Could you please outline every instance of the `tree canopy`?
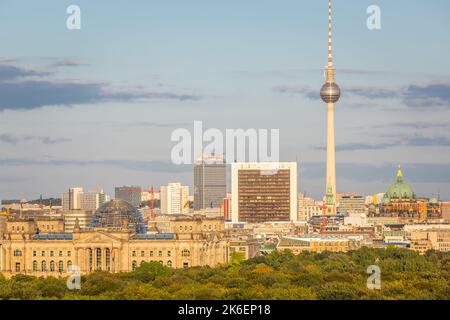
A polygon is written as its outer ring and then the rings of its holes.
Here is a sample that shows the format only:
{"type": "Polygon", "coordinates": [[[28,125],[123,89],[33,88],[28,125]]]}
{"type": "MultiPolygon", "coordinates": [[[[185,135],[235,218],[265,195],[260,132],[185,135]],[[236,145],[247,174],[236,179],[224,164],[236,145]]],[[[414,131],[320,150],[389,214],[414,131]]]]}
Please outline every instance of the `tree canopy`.
{"type": "Polygon", "coordinates": [[[234,257],[231,263],[214,267],[194,267],[183,269],[172,269],[155,262],[144,262],[132,272],[115,274],[104,272],[96,272],[81,277],[81,290],[69,290],[66,285],[67,278],[48,277],[44,278],[25,275],[16,275],[9,279],[0,274],[0,299],[164,299],[203,299],[207,300],[222,299],[269,299],[297,300],[330,299],[437,299],[450,300],[450,253],[430,251],[423,255],[404,249],[390,247],[386,249],[363,248],[346,253],[317,253],[305,252],[295,256],[289,251],[275,251],[268,255],[245,260],[234,257]],[[377,265],[381,271],[381,290],[368,289],[367,280],[369,276],[366,272],[369,265],[377,265]]]}

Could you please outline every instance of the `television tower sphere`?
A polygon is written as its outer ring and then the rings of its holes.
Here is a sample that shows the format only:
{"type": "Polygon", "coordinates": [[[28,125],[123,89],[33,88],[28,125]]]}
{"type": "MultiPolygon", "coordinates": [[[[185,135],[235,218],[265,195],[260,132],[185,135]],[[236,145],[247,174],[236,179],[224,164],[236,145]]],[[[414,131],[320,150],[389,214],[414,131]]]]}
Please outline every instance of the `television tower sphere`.
{"type": "Polygon", "coordinates": [[[327,103],[335,103],[339,100],[341,93],[339,86],[336,83],[332,82],[326,82],[322,87],[320,91],[320,95],[323,101],[327,103]]]}

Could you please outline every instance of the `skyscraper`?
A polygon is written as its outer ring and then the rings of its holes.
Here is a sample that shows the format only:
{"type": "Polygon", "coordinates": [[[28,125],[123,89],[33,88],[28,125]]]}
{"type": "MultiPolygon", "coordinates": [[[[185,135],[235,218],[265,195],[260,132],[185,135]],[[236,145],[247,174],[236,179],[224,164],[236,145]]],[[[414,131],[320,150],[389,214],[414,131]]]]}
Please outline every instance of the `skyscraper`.
{"type": "Polygon", "coordinates": [[[69,191],[62,194],[62,205],[64,210],[77,210],[81,209],[81,196],[83,193],[83,188],[79,187],[74,187],[69,189],[69,191]]]}
{"type": "Polygon", "coordinates": [[[194,210],[200,210],[213,207],[219,207],[223,204],[223,200],[226,196],[226,164],[223,156],[219,156],[211,155],[212,156],[203,157],[197,160],[196,164],[194,166],[194,210]]]}
{"type": "Polygon", "coordinates": [[[326,173],[326,204],[334,209],[336,204],[336,185],[335,162],[335,147],[334,124],[334,104],[340,99],[340,89],[335,80],[335,70],[333,65],[332,50],[332,1],[328,0],[328,64],[325,70],[326,78],[326,82],[322,87],[320,93],[322,99],[327,105],[327,150],[326,173]]]}
{"type": "Polygon", "coordinates": [[[232,163],[232,222],[262,223],[263,222],[297,222],[297,162],[274,163],[232,163]]]}
{"type": "Polygon", "coordinates": [[[168,186],[162,186],[160,194],[161,202],[161,213],[166,214],[184,214],[189,213],[189,205],[188,201],[189,191],[189,186],[182,186],[181,183],[169,183],[168,186]]]}

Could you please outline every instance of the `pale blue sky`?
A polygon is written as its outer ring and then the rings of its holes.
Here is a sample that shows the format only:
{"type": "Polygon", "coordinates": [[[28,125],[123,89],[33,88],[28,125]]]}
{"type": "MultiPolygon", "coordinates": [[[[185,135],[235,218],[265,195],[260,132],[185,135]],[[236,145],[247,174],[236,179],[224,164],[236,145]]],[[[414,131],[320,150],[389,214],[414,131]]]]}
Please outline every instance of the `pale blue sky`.
{"type": "MultiPolygon", "coordinates": [[[[327,2],[315,0],[201,1],[49,1],[0,1],[0,199],[57,196],[69,186],[79,185],[87,188],[102,187],[111,192],[114,186],[123,184],[158,185],[180,180],[192,185],[191,167],[177,168],[170,165],[170,133],[177,127],[192,129],[194,120],[203,120],[205,127],[230,128],[280,128],[282,160],[300,160],[300,189],[319,199],[324,188],[325,107],[315,96],[323,81],[322,69],[327,59],[327,2]],[[65,24],[69,4],[80,5],[82,13],[82,30],[68,31],[65,24]]],[[[439,191],[444,198],[450,198],[450,67],[449,2],[445,0],[400,0],[394,1],[334,0],[334,43],[337,80],[344,93],[336,108],[336,130],[338,191],[355,191],[364,194],[384,191],[394,177],[397,164],[403,164],[405,177],[420,195],[429,196],[439,191]],[[372,4],[380,5],[382,15],[382,31],[369,31],[366,26],[366,8],[372,4]]]]}

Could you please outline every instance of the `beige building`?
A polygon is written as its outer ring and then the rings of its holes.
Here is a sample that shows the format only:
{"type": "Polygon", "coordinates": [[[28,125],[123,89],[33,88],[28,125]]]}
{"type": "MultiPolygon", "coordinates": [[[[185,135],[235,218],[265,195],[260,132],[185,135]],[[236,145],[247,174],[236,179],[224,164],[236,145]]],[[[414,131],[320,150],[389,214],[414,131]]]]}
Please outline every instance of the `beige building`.
{"type": "Polygon", "coordinates": [[[329,251],[334,252],[346,252],[350,250],[354,250],[360,247],[363,237],[358,235],[352,236],[323,235],[322,235],[307,235],[296,237],[282,237],[276,248],[281,251],[284,250],[289,250],[296,254],[304,251],[319,252],[329,251]]]}
{"type": "Polygon", "coordinates": [[[314,199],[307,197],[305,197],[303,193],[299,193],[298,196],[298,221],[302,221],[306,222],[308,221],[314,216],[322,215],[323,209],[322,210],[323,202],[321,201],[315,201],[314,199]]]}
{"type": "Polygon", "coordinates": [[[409,234],[411,249],[418,252],[422,254],[429,250],[436,250],[442,252],[450,252],[450,229],[432,229],[428,230],[415,230],[410,232],[409,234]]]}
{"type": "MultiPolygon", "coordinates": [[[[78,222],[74,228],[73,233],[63,233],[64,228],[62,220],[43,222],[30,220],[24,221],[6,221],[6,231],[0,241],[0,272],[7,276],[18,274],[25,274],[39,276],[62,276],[70,274],[70,270],[75,270],[79,268],[81,274],[86,274],[96,270],[103,270],[113,272],[124,272],[131,271],[145,261],[156,261],[166,266],[176,268],[207,265],[212,266],[228,262],[229,252],[229,241],[225,235],[223,219],[204,219],[197,217],[187,217],[183,216],[169,221],[166,232],[160,232],[154,224],[147,233],[137,234],[130,226],[129,221],[123,219],[121,227],[106,228],[100,227],[81,229],[78,222]],[[43,231],[37,233],[38,228],[43,231]]],[[[116,201],[115,206],[122,205],[116,201]]]]}
{"type": "Polygon", "coordinates": [[[77,220],[80,227],[82,229],[89,227],[92,217],[92,211],[84,210],[67,210],[62,212],[62,216],[64,220],[64,232],[67,233],[72,233],[75,226],[77,220]]]}

